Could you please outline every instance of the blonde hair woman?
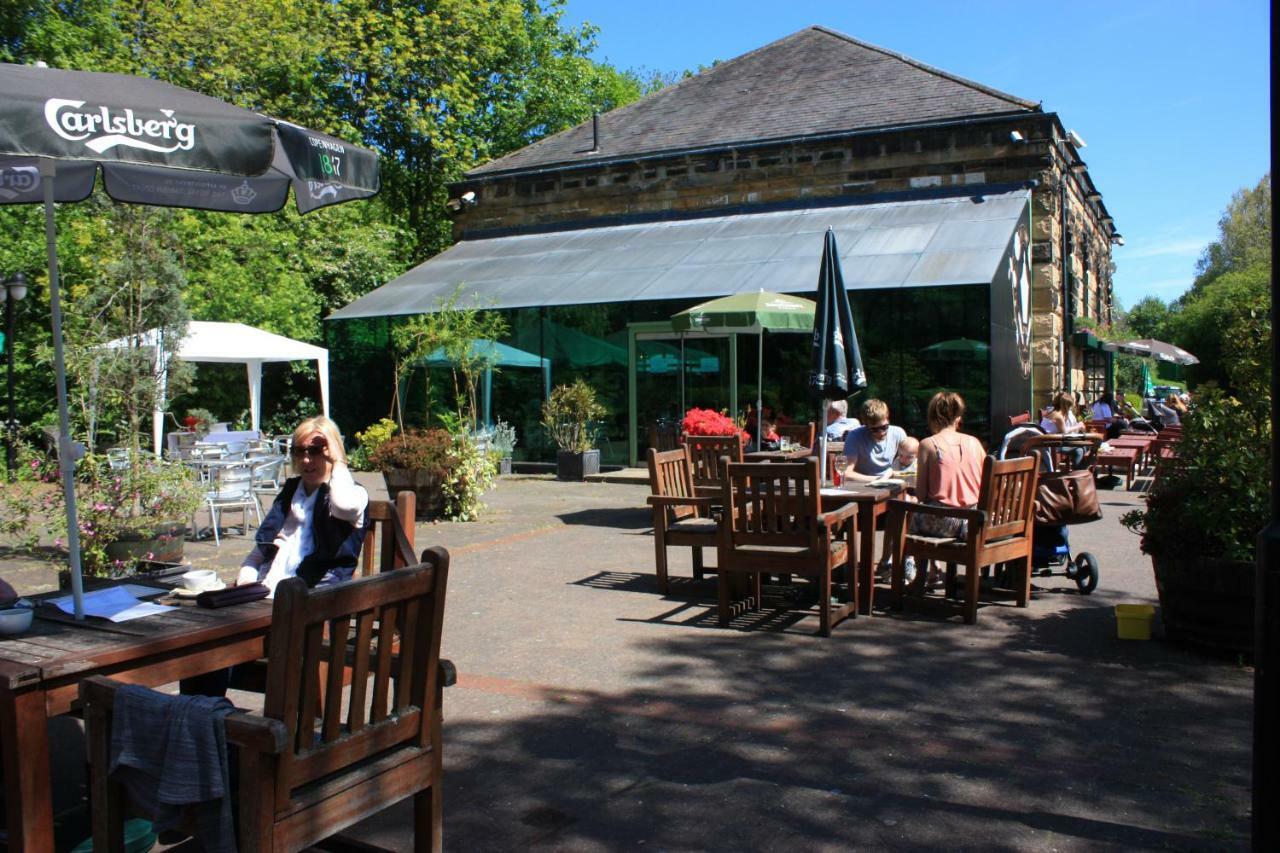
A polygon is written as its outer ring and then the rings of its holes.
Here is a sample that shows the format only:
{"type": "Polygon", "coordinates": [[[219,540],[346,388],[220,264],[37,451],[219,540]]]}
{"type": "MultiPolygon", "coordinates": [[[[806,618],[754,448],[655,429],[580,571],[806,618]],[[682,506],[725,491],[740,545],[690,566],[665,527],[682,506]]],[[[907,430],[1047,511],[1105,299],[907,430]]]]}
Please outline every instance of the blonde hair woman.
{"type": "Polygon", "coordinates": [[[302,421],[293,433],[290,453],[292,473],[257,531],[255,547],[242,563],[237,583],[263,582],[271,591],[282,579],[298,575],[312,587],[351,579],[367,529],[368,493],[351,478],[341,434],[333,421],[321,415],[302,421]]]}

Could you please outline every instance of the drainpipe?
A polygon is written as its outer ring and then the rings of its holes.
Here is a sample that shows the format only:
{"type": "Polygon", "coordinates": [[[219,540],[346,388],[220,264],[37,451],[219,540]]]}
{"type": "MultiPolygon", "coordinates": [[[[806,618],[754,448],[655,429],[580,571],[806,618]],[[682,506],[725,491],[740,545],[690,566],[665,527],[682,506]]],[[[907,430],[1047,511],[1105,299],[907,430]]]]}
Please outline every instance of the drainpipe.
{"type": "Polygon", "coordinates": [[[1061,348],[1061,359],[1064,371],[1063,389],[1071,390],[1071,350],[1069,341],[1073,324],[1072,290],[1070,284],[1069,238],[1067,212],[1067,178],[1068,170],[1063,156],[1060,183],[1061,262],[1064,318],[1061,348]]]}

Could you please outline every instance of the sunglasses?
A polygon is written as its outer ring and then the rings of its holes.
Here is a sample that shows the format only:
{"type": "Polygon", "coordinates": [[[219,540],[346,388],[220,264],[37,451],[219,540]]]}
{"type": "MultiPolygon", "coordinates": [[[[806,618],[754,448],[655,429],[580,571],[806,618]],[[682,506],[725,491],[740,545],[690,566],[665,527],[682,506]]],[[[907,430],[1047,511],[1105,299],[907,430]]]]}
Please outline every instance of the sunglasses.
{"type": "Polygon", "coordinates": [[[316,442],[303,446],[295,446],[291,448],[291,455],[297,458],[301,458],[310,455],[322,455],[328,446],[325,442],[316,442]]]}
{"type": "Polygon", "coordinates": [[[883,433],[888,431],[890,425],[888,423],[878,426],[868,426],[867,428],[869,432],[876,433],[883,433]]]}

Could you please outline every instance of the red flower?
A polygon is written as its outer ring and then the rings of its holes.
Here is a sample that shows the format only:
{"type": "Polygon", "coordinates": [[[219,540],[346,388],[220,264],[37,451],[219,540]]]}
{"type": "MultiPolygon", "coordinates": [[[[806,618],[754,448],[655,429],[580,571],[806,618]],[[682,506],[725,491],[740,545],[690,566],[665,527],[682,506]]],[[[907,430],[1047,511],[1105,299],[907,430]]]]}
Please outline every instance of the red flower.
{"type": "Polygon", "coordinates": [[[731,418],[721,413],[708,409],[693,408],[687,412],[682,422],[682,430],[689,435],[702,436],[717,436],[744,435],[731,418]]]}

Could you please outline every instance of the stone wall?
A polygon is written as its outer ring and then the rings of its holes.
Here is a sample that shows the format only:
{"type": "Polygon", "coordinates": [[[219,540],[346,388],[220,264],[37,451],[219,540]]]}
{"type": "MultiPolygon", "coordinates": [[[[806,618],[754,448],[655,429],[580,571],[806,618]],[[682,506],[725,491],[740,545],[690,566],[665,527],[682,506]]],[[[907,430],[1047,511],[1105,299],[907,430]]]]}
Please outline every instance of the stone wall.
{"type": "Polygon", "coordinates": [[[1066,165],[1074,160],[1056,115],[1034,114],[933,129],[852,135],[836,139],[768,145],[605,163],[587,163],[534,173],[473,177],[450,186],[451,199],[475,192],[475,204],[463,206],[455,220],[455,238],[478,232],[507,231],[613,217],[696,211],[823,198],[848,198],[928,187],[1038,182],[1032,198],[1033,258],[1033,381],[1039,397],[1066,385],[1063,338],[1070,326],[1062,280],[1062,181],[1066,182],[1066,217],[1071,238],[1067,254],[1074,291],[1072,314],[1111,321],[1110,242],[1096,206],[1087,197],[1089,184],[1066,165]],[[1025,141],[1015,144],[1009,134],[1016,129],[1025,141]]]}

